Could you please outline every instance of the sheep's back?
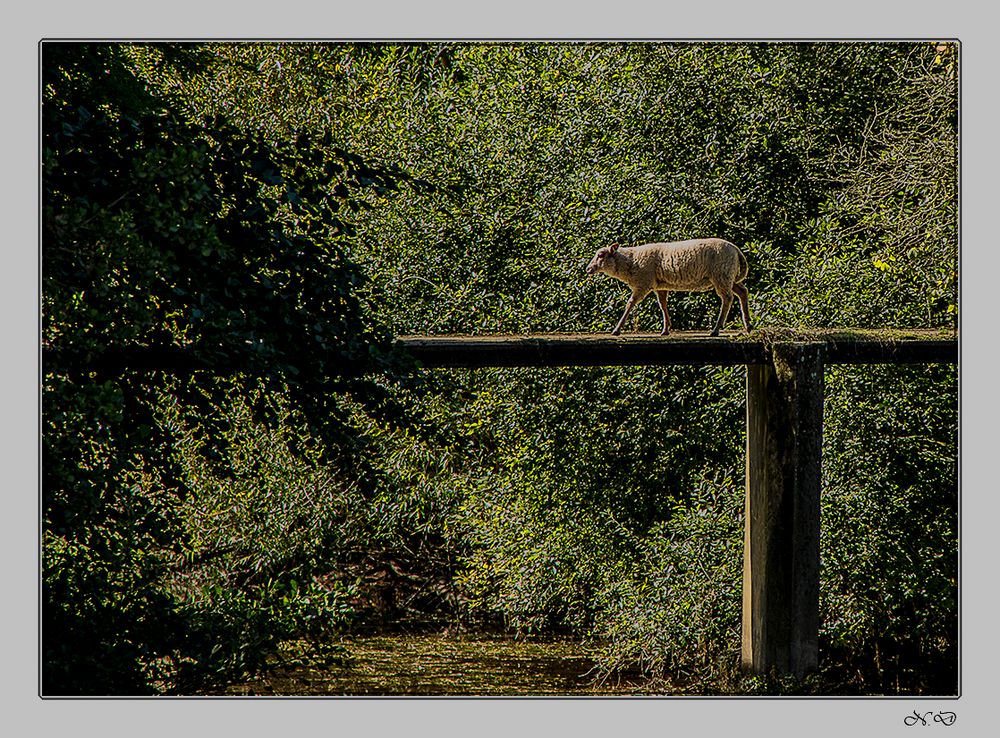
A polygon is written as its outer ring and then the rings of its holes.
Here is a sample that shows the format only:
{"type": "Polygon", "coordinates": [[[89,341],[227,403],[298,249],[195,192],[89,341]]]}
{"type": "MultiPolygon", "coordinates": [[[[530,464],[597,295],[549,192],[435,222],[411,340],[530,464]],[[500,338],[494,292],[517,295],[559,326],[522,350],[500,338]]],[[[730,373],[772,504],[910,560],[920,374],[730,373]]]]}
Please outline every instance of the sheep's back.
{"type": "Polygon", "coordinates": [[[740,270],[739,254],[735,245],[723,239],[696,239],[687,241],[664,243],[652,243],[633,247],[635,261],[641,265],[651,264],[655,279],[654,289],[664,289],[684,291],[704,291],[713,289],[716,283],[731,284],[737,280],[740,270]]]}

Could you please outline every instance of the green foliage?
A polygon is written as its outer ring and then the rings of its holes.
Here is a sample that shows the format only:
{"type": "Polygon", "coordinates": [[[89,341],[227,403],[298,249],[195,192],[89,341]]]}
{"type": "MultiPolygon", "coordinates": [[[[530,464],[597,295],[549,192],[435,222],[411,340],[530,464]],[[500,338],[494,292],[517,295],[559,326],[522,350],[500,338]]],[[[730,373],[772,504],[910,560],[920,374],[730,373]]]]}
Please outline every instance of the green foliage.
{"type": "MultiPolygon", "coordinates": [[[[176,637],[183,625],[168,596],[156,585],[164,570],[160,558],[152,552],[161,549],[163,536],[155,533],[157,519],[164,511],[163,501],[145,494],[148,488],[142,472],[134,469],[100,485],[80,485],[81,491],[91,492],[86,501],[102,507],[87,524],[71,521],[70,527],[46,525],[42,539],[44,595],[43,624],[44,643],[43,692],[47,694],[106,694],[125,695],[149,693],[150,685],[162,677],[160,666],[163,644],[176,637]]],[[[80,466],[88,466],[91,460],[84,459],[80,466]]]]}
{"type": "Polygon", "coordinates": [[[164,585],[188,616],[210,624],[215,639],[210,656],[181,666],[175,679],[179,689],[259,672],[283,641],[301,638],[322,649],[350,619],[353,584],[338,576],[336,562],[343,561],[359,537],[349,510],[361,503],[357,485],[332,471],[305,426],[280,397],[238,386],[227,387],[221,407],[221,432],[216,434],[172,393],[162,393],[157,406],[161,426],[170,436],[170,444],[187,497],[175,507],[183,534],[164,585]],[[270,412],[266,422],[256,418],[253,408],[266,404],[270,412]]]}
{"type": "Polygon", "coordinates": [[[144,361],[157,368],[207,368],[271,376],[299,391],[299,402],[319,402],[313,420],[328,411],[320,398],[342,387],[342,378],[391,367],[387,335],[371,327],[354,292],[364,281],[363,272],[344,255],[343,239],[351,230],[342,213],[359,207],[350,194],[360,187],[393,185],[391,174],[366,167],[357,156],[321,145],[308,135],[275,146],[216,120],[209,129],[167,113],[135,119],[67,105],[63,96],[47,102],[43,134],[45,187],[43,209],[45,273],[43,341],[55,366],[96,366],[109,371],[144,361]]]}
{"type": "MultiPolygon", "coordinates": [[[[162,586],[172,556],[182,551],[196,507],[184,507],[187,488],[153,408],[170,372],[186,377],[171,388],[218,427],[230,401],[211,377],[242,371],[257,378],[270,393],[282,391],[306,416],[330,463],[350,466],[355,445],[338,397],[353,390],[372,408],[384,407],[389,385],[365,380],[365,372],[392,372],[397,363],[388,337],[355,295],[364,275],[341,247],[348,227],[341,211],[356,211],[355,190],[388,185],[392,177],[345,151],[317,146],[309,136],[278,146],[217,120],[208,125],[184,120],[149,94],[126,69],[123,49],[118,45],[46,44],[43,48],[42,166],[43,308],[43,691],[48,694],[144,693],[171,687],[162,669],[193,659],[205,667],[222,644],[205,642],[229,632],[178,607],[162,586]]],[[[317,595],[302,584],[291,595],[280,549],[262,551],[282,577],[261,604],[269,614],[255,627],[271,633],[279,613],[272,601],[279,594],[301,605],[317,595]]],[[[261,661],[257,636],[234,646],[235,660],[261,661]]],[[[225,594],[232,609],[245,610],[255,601],[237,589],[225,594]]],[[[258,394],[256,412],[267,413],[266,395],[258,394]]],[[[173,56],[199,63],[177,50],[173,56]]]]}
{"type": "Polygon", "coordinates": [[[676,514],[649,535],[635,539],[636,565],[604,594],[609,611],[600,632],[606,644],[600,656],[600,665],[606,671],[624,670],[637,666],[649,677],[666,683],[670,688],[687,687],[688,683],[717,692],[734,677],[739,657],[742,596],[742,535],[743,492],[733,476],[716,480],[705,478],[696,486],[691,503],[677,507],[676,514]]]}
{"type": "MultiPolygon", "coordinates": [[[[354,114],[342,107],[342,135],[363,142],[371,156],[390,150],[422,177],[450,187],[436,194],[406,193],[360,219],[358,250],[374,276],[369,290],[396,333],[607,331],[625,300],[619,285],[584,280],[581,265],[601,244],[720,234],[744,246],[751,263],[751,301],[756,323],[763,326],[953,326],[957,315],[956,82],[929,44],[622,45],[618,44],[457,45],[440,46],[433,57],[416,47],[389,45],[362,55],[343,50],[347,80],[314,107],[349,99],[354,114]]],[[[481,475],[465,504],[472,551],[460,580],[475,612],[494,612],[516,628],[568,627],[609,640],[606,667],[637,661],[652,674],[700,668],[706,684],[733,669],[741,529],[728,517],[713,518],[714,552],[687,542],[699,564],[674,568],[670,584],[649,585],[645,570],[662,573],[678,549],[699,478],[740,466],[740,380],[720,382],[719,373],[672,370],[664,378],[638,369],[587,374],[486,372],[441,391],[477,430],[458,473],[481,475]],[[716,617],[691,618],[683,602],[705,602],[716,617]],[[608,472],[607,446],[616,449],[619,474],[608,472]],[[661,551],[654,566],[637,552],[661,551]],[[737,557],[723,566],[720,550],[737,557]]],[[[954,613],[953,548],[945,532],[924,544],[939,612],[923,621],[938,640],[920,647],[954,663],[955,644],[944,613],[954,613]]],[[[864,405],[897,455],[874,466],[864,491],[872,505],[905,444],[897,444],[892,401],[874,384],[864,405]]],[[[911,463],[943,502],[928,509],[932,530],[955,530],[954,479],[917,456],[911,463]]],[[[866,676],[850,689],[939,689],[917,656],[896,651],[895,682],[866,676]]],[[[857,540],[885,540],[871,515],[854,524],[847,544],[825,527],[824,554],[856,593],[858,572],[832,550],[851,551],[857,540]]],[[[829,636],[867,664],[884,657],[887,643],[870,637],[878,625],[861,615],[855,637],[829,636]]],[[[672,296],[674,323],[681,328],[707,326],[715,306],[709,295],[672,296]]],[[[828,389],[827,435],[838,437],[850,421],[843,408],[857,406],[859,395],[833,383],[828,389]]],[[[955,380],[946,373],[932,387],[905,389],[906,403],[928,402],[945,416],[955,380]]],[[[912,430],[915,441],[955,461],[955,439],[937,426],[912,430]]],[[[912,586],[891,616],[901,632],[926,617],[912,586]]],[[[830,465],[868,463],[863,448],[829,450],[830,465]]],[[[899,579],[886,575],[886,583],[854,603],[860,613],[899,579]]],[[[646,304],[635,322],[648,328],[654,308],[646,304]]],[[[835,600],[824,578],[824,604],[835,600]]],[[[840,492],[831,485],[830,506],[840,492]]]]}
{"type": "Polygon", "coordinates": [[[611,368],[598,370],[496,371],[496,380],[479,393],[469,410],[481,443],[488,444],[493,466],[465,507],[474,553],[462,578],[477,607],[501,611],[509,624],[523,631],[555,626],[585,633],[594,627],[600,593],[636,564],[635,545],[670,518],[689,497],[701,471],[727,462],[739,450],[742,415],[739,398],[740,373],[732,370],[611,368]],[[637,385],[647,389],[640,394],[626,390],[637,385]],[[632,425],[641,426],[643,434],[629,432],[632,425]],[[710,411],[723,416],[709,419],[710,411]]]}
{"type": "Polygon", "coordinates": [[[828,370],[828,397],[825,412],[838,422],[827,424],[824,441],[822,636],[840,661],[853,663],[865,688],[881,692],[895,692],[901,683],[914,683],[930,693],[952,694],[956,683],[958,546],[957,387],[955,367],[847,367],[828,370]],[[857,658],[860,653],[871,654],[872,661],[857,658]]]}
{"type": "MultiPolygon", "coordinates": [[[[601,644],[604,672],[633,667],[695,691],[795,691],[796,686],[749,683],[734,676],[739,626],[743,370],[704,368],[433,372],[395,382],[391,333],[607,332],[626,300],[621,284],[585,278],[582,266],[600,245],[720,235],[741,245],[749,258],[751,314],[760,328],[953,327],[957,324],[957,47],[895,43],[158,44],[50,49],[43,110],[46,567],[53,613],[71,614],[81,629],[97,615],[80,604],[105,560],[130,577],[129,584],[101,585],[106,608],[168,596],[205,625],[173,624],[178,633],[231,633],[224,655],[191,644],[186,680],[258,668],[277,639],[301,632],[321,639],[352,616],[358,625],[429,615],[588,635],[601,644]],[[255,375],[255,382],[227,385],[197,373],[177,384],[121,367],[167,360],[179,366],[255,375]],[[141,536],[118,539],[126,499],[141,536]],[[122,540],[161,554],[130,559],[122,540]],[[181,586],[176,557],[189,561],[192,580],[181,586]]],[[[825,415],[822,602],[824,678],[849,692],[953,690],[956,647],[956,375],[953,367],[829,369],[825,415]]],[[[707,330],[718,306],[712,294],[675,294],[669,303],[675,328],[707,330]]],[[[105,644],[124,632],[146,633],[145,612],[124,607],[131,624],[107,626],[105,644]]],[[[636,310],[633,328],[648,329],[658,322],[651,302],[636,310]]],[[[118,646],[124,664],[162,664],[118,646]]],[[[133,639],[158,654],[170,650],[151,635],[133,639]]]]}

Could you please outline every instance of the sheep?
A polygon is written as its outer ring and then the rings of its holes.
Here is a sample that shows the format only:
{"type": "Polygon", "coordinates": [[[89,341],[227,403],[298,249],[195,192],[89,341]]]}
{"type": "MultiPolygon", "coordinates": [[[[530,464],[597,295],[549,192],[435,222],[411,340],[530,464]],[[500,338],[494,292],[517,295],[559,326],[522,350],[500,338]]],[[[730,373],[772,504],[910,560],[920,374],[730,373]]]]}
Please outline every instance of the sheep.
{"type": "Polygon", "coordinates": [[[588,275],[602,272],[631,285],[632,293],[626,305],[624,313],[612,331],[612,335],[619,335],[634,307],[651,292],[655,292],[663,317],[661,335],[667,335],[671,329],[666,300],[669,291],[705,291],[714,289],[723,302],[712,335],[717,337],[728,316],[734,293],[739,299],[744,330],[750,333],[750,321],[747,289],[742,283],[748,275],[748,265],[745,256],[734,244],[719,238],[705,238],[669,243],[652,243],[629,247],[620,247],[617,243],[599,249],[586,268],[588,275]]]}

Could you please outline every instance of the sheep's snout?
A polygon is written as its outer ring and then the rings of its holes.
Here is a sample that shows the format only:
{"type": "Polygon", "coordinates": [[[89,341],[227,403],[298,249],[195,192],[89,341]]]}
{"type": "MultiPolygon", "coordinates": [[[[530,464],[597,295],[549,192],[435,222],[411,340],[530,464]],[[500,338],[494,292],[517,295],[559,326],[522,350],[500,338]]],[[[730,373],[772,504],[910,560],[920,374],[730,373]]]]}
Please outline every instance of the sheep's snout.
{"type": "Polygon", "coordinates": [[[598,272],[603,265],[602,255],[598,254],[586,265],[585,270],[588,275],[592,275],[598,272]]]}

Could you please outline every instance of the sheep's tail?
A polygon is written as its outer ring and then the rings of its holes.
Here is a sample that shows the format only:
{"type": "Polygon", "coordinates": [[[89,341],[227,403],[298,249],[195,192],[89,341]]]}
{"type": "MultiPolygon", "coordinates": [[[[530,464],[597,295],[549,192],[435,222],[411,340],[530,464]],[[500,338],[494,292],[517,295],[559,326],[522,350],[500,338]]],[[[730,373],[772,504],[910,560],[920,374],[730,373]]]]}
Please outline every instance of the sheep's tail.
{"type": "Polygon", "coordinates": [[[737,251],[739,262],[739,272],[735,283],[741,283],[748,277],[748,263],[746,258],[741,249],[737,247],[737,251]]]}

